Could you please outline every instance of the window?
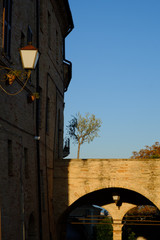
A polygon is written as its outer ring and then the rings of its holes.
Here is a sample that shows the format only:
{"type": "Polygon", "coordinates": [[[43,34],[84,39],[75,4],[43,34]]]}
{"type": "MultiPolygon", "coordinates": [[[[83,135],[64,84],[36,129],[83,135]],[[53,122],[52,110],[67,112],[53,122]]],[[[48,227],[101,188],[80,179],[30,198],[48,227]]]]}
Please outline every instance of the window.
{"type": "Polygon", "coordinates": [[[56,32],[56,60],[58,64],[59,58],[59,37],[57,29],[56,32]]]}
{"type": "Polygon", "coordinates": [[[41,169],[40,173],[41,187],[41,193],[42,207],[43,211],[45,211],[45,196],[44,183],[44,179],[43,172],[41,169]]]}
{"type": "Polygon", "coordinates": [[[50,108],[50,100],[47,96],[46,107],[46,132],[49,133],[49,122],[50,108]]]}
{"type": "Polygon", "coordinates": [[[51,16],[49,12],[48,13],[48,47],[51,48],[51,16]]]}
{"type": "Polygon", "coordinates": [[[4,0],[3,3],[3,45],[4,53],[9,57],[10,57],[11,43],[11,21],[12,5],[12,0],[4,0]]]}
{"type": "Polygon", "coordinates": [[[41,128],[42,122],[42,89],[43,88],[39,87],[39,110],[38,115],[39,115],[38,119],[39,123],[39,128],[41,128]]]}
{"type": "Polygon", "coordinates": [[[13,175],[13,158],[12,145],[12,141],[10,140],[8,140],[8,175],[11,176],[13,175]]]}
{"type": "Polygon", "coordinates": [[[28,149],[26,148],[24,148],[24,163],[25,177],[28,178],[29,177],[29,173],[28,164],[28,149]]]}
{"type": "Polygon", "coordinates": [[[40,27],[43,33],[44,18],[43,14],[45,13],[43,13],[44,9],[44,0],[40,0],[40,9],[39,7],[40,11],[40,27]]]}
{"type": "Polygon", "coordinates": [[[30,44],[32,43],[32,35],[33,37],[32,31],[30,26],[28,26],[27,35],[27,43],[30,44]]]}
{"type": "Polygon", "coordinates": [[[25,46],[25,36],[23,32],[21,32],[21,39],[20,46],[21,48],[25,46]]]}
{"type": "Polygon", "coordinates": [[[58,142],[58,159],[60,157],[61,143],[62,139],[62,135],[61,120],[61,113],[59,108],[58,113],[58,140],[57,138],[58,142]]]}

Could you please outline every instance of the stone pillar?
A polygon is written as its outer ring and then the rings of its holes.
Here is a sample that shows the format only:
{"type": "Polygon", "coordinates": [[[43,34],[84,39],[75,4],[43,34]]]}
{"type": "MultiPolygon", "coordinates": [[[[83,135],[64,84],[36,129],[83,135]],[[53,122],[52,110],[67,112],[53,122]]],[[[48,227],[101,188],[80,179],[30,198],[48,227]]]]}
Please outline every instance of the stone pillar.
{"type": "Polygon", "coordinates": [[[122,225],[120,221],[114,221],[113,225],[112,223],[113,231],[113,240],[122,240],[122,231],[123,223],[122,225]]]}
{"type": "Polygon", "coordinates": [[[121,207],[119,208],[117,207],[115,203],[112,203],[107,205],[101,206],[104,208],[109,212],[112,217],[113,221],[112,228],[113,226],[113,240],[122,240],[122,228],[123,226],[122,221],[125,214],[131,209],[137,205],[135,205],[127,203],[123,203],[121,207]]]}

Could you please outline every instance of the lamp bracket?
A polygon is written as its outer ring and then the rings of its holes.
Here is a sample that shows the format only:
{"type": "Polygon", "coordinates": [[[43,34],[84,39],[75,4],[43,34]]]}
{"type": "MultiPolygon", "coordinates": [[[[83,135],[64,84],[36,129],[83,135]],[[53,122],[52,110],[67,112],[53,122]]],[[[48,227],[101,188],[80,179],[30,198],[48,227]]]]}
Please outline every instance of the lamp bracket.
{"type": "Polygon", "coordinates": [[[3,91],[4,92],[9,95],[14,96],[20,93],[25,87],[30,77],[31,73],[31,71],[20,70],[14,69],[0,65],[0,87],[3,91]],[[6,85],[12,85],[16,80],[21,82],[22,88],[17,91],[13,93],[7,91],[5,84],[6,85]]]}

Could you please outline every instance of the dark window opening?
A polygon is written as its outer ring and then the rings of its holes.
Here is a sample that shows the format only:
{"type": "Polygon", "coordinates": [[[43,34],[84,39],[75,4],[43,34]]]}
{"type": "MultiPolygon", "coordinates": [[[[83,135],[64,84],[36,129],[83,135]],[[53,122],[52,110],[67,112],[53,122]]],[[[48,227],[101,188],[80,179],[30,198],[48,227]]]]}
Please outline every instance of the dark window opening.
{"type": "Polygon", "coordinates": [[[47,96],[46,107],[46,132],[49,133],[49,122],[50,108],[50,100],[47,96]]]}
{"type": "Polygon", "coordinates": [[[21,32],[21,39],[20,46],[21,48],[25,46],[25,36],[23,32],[21,32]]]}
{"type": "Polygon", "coordinates": [[[8,174],[9,176],[13,176],[13,158],[12,145],[12,141],[10,140],[8,140],[8,174]]]}
{"type": "Polygon", "coordinates": [[[3,3],[3,45],[4,53],[9,57],[10,57],[11,45],[11,19],[12,15],[11,17],[12,11],[12,0],[4,0],[3,3]]]}
{"type": "Polygon", "coordinates": [[[31,44],[32,42],[32,38],[33,36],[32,31],[30,26],[28,26],[27,35],[27,44],[31,44]]]}
{"type": "Polygon", "coordinates": [[[48,13],[48,47],[51,48],[51,16],[49,12],[48,13]]]}
{"type": "Polygon", "coordinates": [[[43,171],[41,169],[40,173],[41,185],[41,193],[42,207],[43,211],[45,211],[45,196],[44,183],[43,171]]]}
{"type": "Polygon", "coordinates": [[[58,31],[56,31],[56,60],[58,64],[59,58],[59,38],[58,31]]]}
{"type": "Polygon", "coordinates": [[[42,89],[43,88],[39,87],[39,108],[38,117],[39,115],[38,120],[39,128],[41,128],[42,122],[42,89]]]}
{"type": "Polygon", "coordinates": [[[29,169],[28,164],[28,149],[26,148],[24,148],[24,165],[25,173],[25,177],[28,178],[29,176],[29,170],[28,167],[29,169]]]}
{"type": "Polygon", "coordinates": [[[61,140],[61,136],[62,132],[61,125],[61,121],[60,108],[58,111],[58,159],[60,156],[60,150],[61,144],[60,146],[61,140]]]}

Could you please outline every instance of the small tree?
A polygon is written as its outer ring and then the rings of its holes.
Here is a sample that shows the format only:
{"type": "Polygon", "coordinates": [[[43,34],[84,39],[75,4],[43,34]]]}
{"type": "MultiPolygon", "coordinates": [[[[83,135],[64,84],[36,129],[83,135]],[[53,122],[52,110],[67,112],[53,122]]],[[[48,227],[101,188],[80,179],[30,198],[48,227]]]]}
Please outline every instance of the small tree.
{"type": "Polygon", "coordinates": [[[108,217],[105,218],[105,219],[100,222],[98,222],[100,223],[96,225],[96,240],[113,240],[113,231],[112,222],[110,218],[108,217]]]}
{"type": "Polygon", "coordinates": [[[83,117],[79,112],[76,116],[72,116],[74,117],[69,121],[69,125],[67,127],[68,133],[70,137],[74,140],[74,142],[78,144],[77,160],[78,158],[79,160],[80,149],[81,145],[86,142],[90,143],[96,137],[98,137],[98,133],[102,123],[100,119],[96,119],[94,114],[91,115],[88,113],[83,117]]]}
{"type": "Polygon", "coordinates": [[[134,151],[133,154],[134,155],[130,158],[137,159],[147,159],[147,158],[149,159],[160,158],[160,144],[159,142],[155,142],[155,144],[153,144],[150,148],[149,146],[145,146],[145,149],[142,149],[138,152],[134,151]]]}

